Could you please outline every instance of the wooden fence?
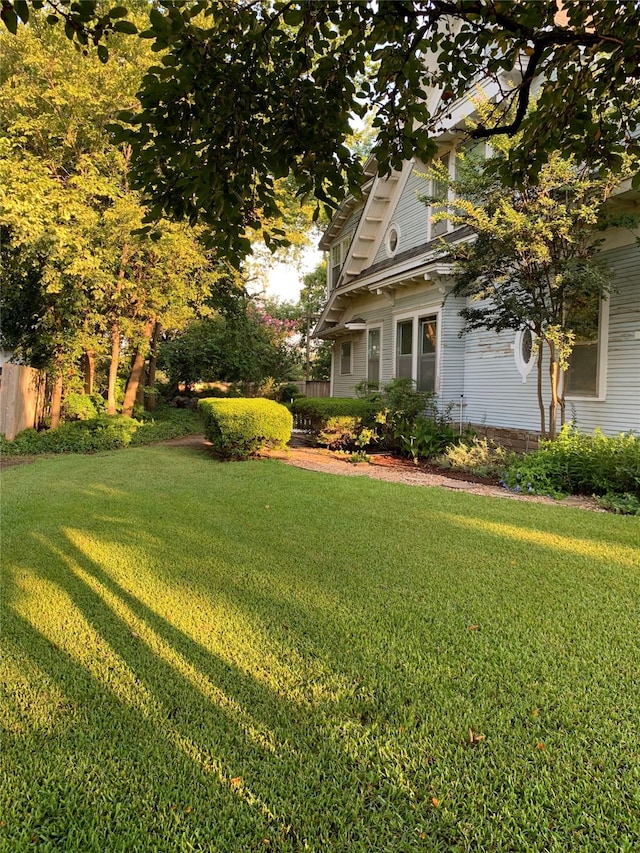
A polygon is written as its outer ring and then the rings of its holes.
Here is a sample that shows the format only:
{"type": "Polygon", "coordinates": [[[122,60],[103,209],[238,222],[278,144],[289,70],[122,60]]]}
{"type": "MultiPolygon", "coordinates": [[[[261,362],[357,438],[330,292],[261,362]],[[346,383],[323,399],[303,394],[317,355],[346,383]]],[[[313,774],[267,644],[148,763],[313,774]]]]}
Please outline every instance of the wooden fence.
{"type": "Polygon", "coordinates": [[[4,434],[7,439],[12,440],[17,433],[25,429],[36,427],[42,417],[45,393],[45,375],[36,369],[21,365],[5,363],[0,368],[0,433],[4,434]]]}
{"type": "Polygon", "coordinates": [[[330,381],[310,381],[300,380],[290,383],[297,385],[303,394],[308,397],[330,397],[330,381]]]}

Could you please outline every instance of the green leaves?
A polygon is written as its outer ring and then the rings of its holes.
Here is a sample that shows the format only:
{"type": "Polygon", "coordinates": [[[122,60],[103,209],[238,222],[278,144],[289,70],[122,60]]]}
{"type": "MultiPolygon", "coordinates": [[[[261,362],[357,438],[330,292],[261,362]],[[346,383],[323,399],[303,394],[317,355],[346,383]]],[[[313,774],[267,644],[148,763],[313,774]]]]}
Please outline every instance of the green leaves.
{"type": "MultiPolygon", "coordinates": [[[[287,176],[303,196],[312,194],[328,209],[337,205],[347,192],[356,192],[363,179],[359,158],[345,147],[352,135],[351,117],[375,113],[376,143],[373,152],[383,175],[412,155],[427,161],[435,153],[434,139],[450,119],[455,102],[482,79],[498,93],[493,114],[471,132],[475,138],[492,138],[504,127],[521,134],[502,177],[516,184],[539,174],[552,151],[563,150],[595,168],[620,172],[626,167],[624,155],[640,158],[640,150],[627,131],[640,123],[640,102],[635,71],[640,64],[640,7],[601,0],[567,0],[561,4],[568,24],[555,23],[560,3],[365,3],[355,0],[338,3],[280,2],[222,3],[217,0],[144,6],[150,24],[146,29],[140,12],[134,21],[126,18],[127,5],[108,6],[59,0],[46,20],[63,20],[66,37],[84,49],[95,43],[100,61],[108,60],[106,37],[140,34],[162,58],[163,70],[146,76],[139,92],[141,105],[134,125],[118,136],[132,147],[136,187],[147,193],[154,211],[207,224],[213,244],[235,261],[249,249],[245,229],[263,227],[279,210],[272,179],[287,176]],[[538,83],[537,110],[526,113],[534,77],[538,83]],[[429,96],[434,89],[447,94],[439,103],[429,96]]],[[[42,1],[5,2],[1,8],[5,25],[12,33],[42,1]]],[[[279,242],[267,224],[274,246],[279,242]]]]}

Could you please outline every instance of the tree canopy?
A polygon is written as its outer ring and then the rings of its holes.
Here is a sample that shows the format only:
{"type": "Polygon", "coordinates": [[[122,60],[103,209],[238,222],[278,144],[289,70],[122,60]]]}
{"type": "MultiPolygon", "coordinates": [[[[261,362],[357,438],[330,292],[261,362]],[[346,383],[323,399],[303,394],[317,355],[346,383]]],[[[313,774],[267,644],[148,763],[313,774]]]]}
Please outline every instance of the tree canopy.
{"type": "MultiPolygon", "coordinates": [[[[134,33],[150,41],[159,61],[145,74],[139,93],[141,107],[125,112],[119,138],[132,144],[135,186],[148,194],[154,218],[166,214],[206,223],[214,245],[230,254],[245,254],[250,244],[247,228],[264,229],[267,242],[284,237],[277,226],[270,225],[280,212],[278,180],[289,176],[301,194],[332,206],[359,186],[363,171],[358,153],[348,147],[353,118],[373,114],[377,136],[373,151],[383,173],[414,154],[427,162],[436,150],[434,140],[454,101],[485,79],[496,84],[491,120],[473,129],[474,138],[519,132],[519,143],[511,153],[504,172],[508,177],[537,174],[551,152],[560,150],[596,167],[621,170],[624,154],[638,152],[640,53],[640,5],[629,0],[405,0],[375,4],[361,0],[173,0],[148,5],[148,24],[126,18],[132,0],[122,5],[57,0],[46,4],[49,22],[62,21],[67,35],[86,51],[94,44],[105,61],[113,33],[134,33]],[[434,86],[442,94],[437,102],[424,97],[434,86]],[[535,94],[536,110],[528,109],[535,94]]],[[[43,8],[43,0],[4,0],[1,17],[12,32],[29,17],[29,7],[43,8]]]]}
{"type": "MultiPolygon", "coordinates": [[[[428,162],[435,150],[434,138],[449,114],[451,104],[484,79],[495,83],[494,109],[490,121],[473,129],[474,138],[520,132],[519,141],[505,166],[505,176],[536,175],[552,151],[560,150],[594,166],[620,171],[625,153],[638,153],[640,38],[640,6],[630,0],[405,0],[375,3],[361,0],[166,0],[148,6],[148,24],[138,27],[140,37],[150,40],[158,61],[146,73],[139,91],[141,108],[127,111],[119,138],[132,145],[136,186],[147,192],[155,218],[164,213],[206,223],[214,244],[228,253],[245,253],[250,245],[246,228],[265,229],[268,242],[284,236],[268,223],[279,217],[278,180],[289,176],[299,191],[331,206],[359,186],[363,171],[358,153],[348,147],[353,115],[362,118],[373,112],[377,137],[373,152],[383,173],[413,154],[428,162]],[[440,92],[439,100],[425,97],[434,89],[440,92]],[[536,110],[527,110],[535,94],[536,110]]],[[[87,51],[94,44],[106,60],[111,32],[128,33],[137,27],[126,16],[127,6],[58,0],[46,4],[50,21],[63,20],[66,34],[87,51]]],[[[6,26],[13,31],[43,0],[4,0],[2,13],[6,26]]]]}

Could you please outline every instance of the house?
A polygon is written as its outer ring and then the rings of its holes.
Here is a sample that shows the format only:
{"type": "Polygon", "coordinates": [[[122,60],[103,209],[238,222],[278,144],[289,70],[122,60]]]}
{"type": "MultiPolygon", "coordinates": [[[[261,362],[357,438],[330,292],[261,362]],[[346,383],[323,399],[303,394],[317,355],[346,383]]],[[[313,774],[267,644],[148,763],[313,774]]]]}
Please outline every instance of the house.
{"type": "MultiPolygon", "coordinates": [[[[319,245],[328,255],[327,300],[315,330],[316,337],[333,341],[331,388],[332,396],[355,396],[357,384],[364,380],[383,384],[395,377],[411,377],[420,390],[433,392],[441,409],[451,404],[452,420],[471,424],[481,432],[523,450],[534,445],[541,430],[535,364],[538,356],[528,329],[497,333],[484,330],[461,334],[464,323],[459,313],[467,300],[453,296],[454,273],[440,242],[470,238],[468,229],[455,229],[449,221],[431,222],[432,211],[418,196],[430,195],[425,164],[407,160],[401,169],[384,178],[377,176],[375,162],[368,163],[361,197],[348,197],[335,214],[319,245]]],[[[566,381],[566,417],[586,432],[600,427],[607,435],[640,428],[640,232],[619,228],[605,232],[602,251],[614,275],[610,297],[602,301],[592,340],[575,347],[566,381]]],[[[454,178],[456,166],[456,133],[445,133],[439,141],[439,156],[454,178]]],[[[612,203],[640,213],[640,200],[627,181],[620,186],[612,203]]],[[[460,127],[472,108],[470,97],[452,108],[452,123],[460,127]]],[[[550,391],[544,386],[546,406],[550,391]]]]}

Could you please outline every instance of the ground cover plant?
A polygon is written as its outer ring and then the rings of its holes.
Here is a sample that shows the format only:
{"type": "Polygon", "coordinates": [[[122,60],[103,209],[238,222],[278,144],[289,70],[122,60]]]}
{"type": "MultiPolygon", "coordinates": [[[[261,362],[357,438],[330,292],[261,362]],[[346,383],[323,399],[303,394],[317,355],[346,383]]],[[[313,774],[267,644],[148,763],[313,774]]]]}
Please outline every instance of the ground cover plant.
{"type": "Polygon", "coordinates": [[[303,471],[269,459],[222,465],[195,449],[152,446],[98,456],[59,456],[3,471],[2,708],[0,849],[4,851],[285,851],[633,851],[640,837],[640,742],[637,734],[640,585],[639,523],[633,518],[303,471]]]}
{"type": "Polygon", "coordinates": [[[626,495],[630,504],[640,497],[640,437],[633,432],[621,433],[616,436],[606,436],[597,428],[592,434],[584,433],[570,425],[565,425],[555,441],[541,440],[539,449],[511,463],[505,475],[505,485],[514,490],[561,497],[567,494],[592,494],[605,496],[607,500],[619,500],[620,496],[626,495]]]}
{"type": "Polygon", "coordinates": [[[152,413],[143,412],[136,418],[103,415],[64,423],[55,429],[39,431],[32,429],[21,431],[11,442],[0,434],[0,451],[3,455],[16,456],[74,452],[84,453],[111,450],[129,446],[139,446],[196,433],[202,431],[202,423],[194,411],[159,407],[152,413]]]}

